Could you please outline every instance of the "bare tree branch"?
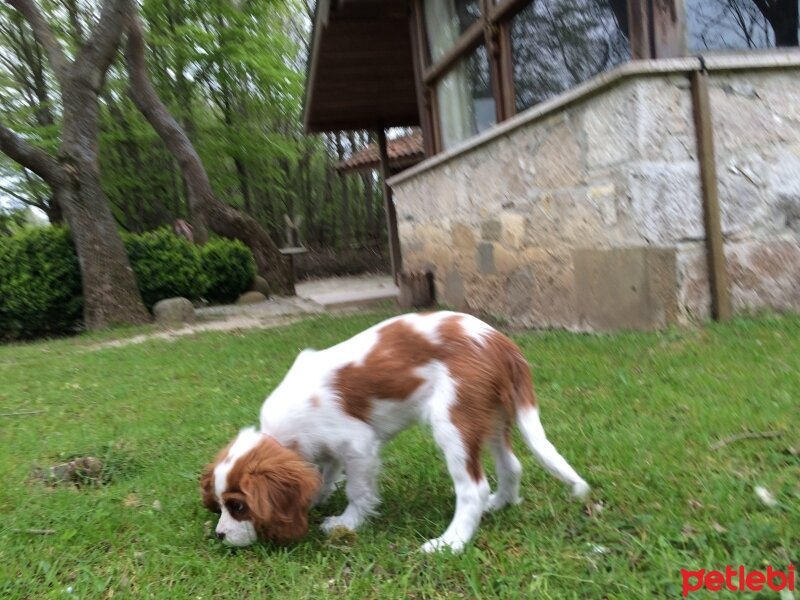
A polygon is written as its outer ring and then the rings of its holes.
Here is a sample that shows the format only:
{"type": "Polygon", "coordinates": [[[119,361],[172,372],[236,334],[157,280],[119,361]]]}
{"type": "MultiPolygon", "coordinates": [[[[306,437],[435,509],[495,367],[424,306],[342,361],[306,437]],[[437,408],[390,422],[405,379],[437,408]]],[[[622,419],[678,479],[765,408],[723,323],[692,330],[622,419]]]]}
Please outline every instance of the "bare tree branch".
{"type": "Polygon", "coordinates": [[[40,209],[44,207],[19,194],[14,190],[5,186],[0,185],[0,191],[23,203],[27,205],[33,205],[40,209]]]}
{"type": "Polygon", "coordinates": [[[31,0],[6,0],[6,2],[18,11],[29,23],[37,40],[44,48],[51,66],[60,83],[66,79],[68,69],[71,64],[50,26],[36,4],[31,0]]]}
{"type": "Polygon", "coordinates": [[[133,9],[133,0],[104,0],[99,20],[94,27],[88,40],[81,49],[76,63],[92,70],[91,77],[91,82],[98,91],[103,78],[115,56],[122,39],[122,35],[133,9]]]}
{"type": "Polygon", "coordinates": [[[0,122],[0,150],[21,165],[31,170],[53,187],[57,187],[62,181],[62,174],[56,159],[45,151],[28,143],[20,136],[0,122]]]}

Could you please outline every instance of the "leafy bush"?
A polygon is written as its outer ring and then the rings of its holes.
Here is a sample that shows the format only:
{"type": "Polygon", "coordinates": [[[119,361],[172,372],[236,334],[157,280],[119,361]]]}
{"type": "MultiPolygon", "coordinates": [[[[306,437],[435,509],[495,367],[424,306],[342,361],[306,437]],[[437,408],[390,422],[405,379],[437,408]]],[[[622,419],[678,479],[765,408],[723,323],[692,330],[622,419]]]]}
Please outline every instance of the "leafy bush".
{"type": "Polygon", "coordinates": [[[198,301],[206,287],[206,280],[203,273],[199,248],[185,239],[175,235],[168,229],[164,228],[137,235],[123,234],[123,240],[144,302],[148,309],[152,309],[153,305],[161,299],[179,296],[198,301]]]}
{"type": "Polygon", "coordinates": [[[15,339],[47,335],[67,334],[76,331],[81,325],[83,305],[79,265],[68,230],[58,227],[25,228],[11,236],[0,238],[0,338],[15,339]]]}
{"type": "MultiPolygon", "coordinates": [[[[68,230],[60,227],[25,228],[11,236],[0,236],[0,339],[19,339],[73,333],[82,326],[83,301],[78,259],[68,230]]],[[[161,299],[182,296],[195,301],[205,296],[209,301],[221,303],[233,301],[252,284],[255,274],[255,262],[249,249],[238,240],[214,239],[201,248],[165,229],[141,234],[123,234],[123,240],[145,304],[150,309],[161,299]]]]}
{"type": "Polygon", "coordinates": [[[206,299],[213,303],[228,303],[236,300],[241,293],[249,289],[254,279],[256,272],[256,265],[252,254],[248,247],[238,240],[217,238],[211,240],[201,248],[202,262],[207,284],[205,295],[206,299]]]}

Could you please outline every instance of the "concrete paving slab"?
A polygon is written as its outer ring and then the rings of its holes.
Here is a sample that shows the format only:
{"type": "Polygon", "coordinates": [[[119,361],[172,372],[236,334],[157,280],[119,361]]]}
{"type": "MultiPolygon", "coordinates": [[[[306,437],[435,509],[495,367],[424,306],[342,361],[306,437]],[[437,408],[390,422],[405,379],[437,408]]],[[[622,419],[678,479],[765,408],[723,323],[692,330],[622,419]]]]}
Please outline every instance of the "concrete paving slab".
{"type": "Polygon", "coordinates": [[[329,278],[302,282],[296,285],[296,292],[299,298],[313,302],[326,310],[346,309],[366,307],[398,299],[399,291],[391,276],[375,275],[329,278]]]}

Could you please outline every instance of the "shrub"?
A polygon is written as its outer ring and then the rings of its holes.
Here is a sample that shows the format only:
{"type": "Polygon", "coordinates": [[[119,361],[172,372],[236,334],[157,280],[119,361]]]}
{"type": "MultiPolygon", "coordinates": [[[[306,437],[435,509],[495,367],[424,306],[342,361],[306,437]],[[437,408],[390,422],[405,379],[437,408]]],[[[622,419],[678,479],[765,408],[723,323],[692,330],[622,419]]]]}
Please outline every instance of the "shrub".
{"type": "Polygon", "coordinates": [[[207,287],[205,293],[206,299],[213,303],[228,303],[236,300],[240,294],[249,289],[253,282],[256,272],[256,265],[252,254],[248,247],[238,240],[216,238],[211,240],[201,248],[203,270],[205,274],[207,287]]]}
{"type": "Polygon", "coordinates": [[[206,284],[198,247],[185,239],[177,236],[165,228],[137,235],[123,234],[123,240],[144,302],[148,309],[152,309],[153,305],[160,300],[172,297],[180,296],[197,301],[203,294],[206,284]]]}
{"type": "Polygon", "coordinates": [[[0,237],[0,338],[13,339],[72,333],[81,327],[83,304],[79,265],[68,230],[60,227],[25,228],[9,237],[0,237]]]}
{"type": "MultiPolygon", "coordinates": [[[[83,301],[78,260],[68,229],[59,227],[25,228],[11,236],[0,236],[0,339],[18,339],[74,333],[82,326],[83,301]]],[[[201,248],[174,234],[167,228],[142,234],[123,234],[123,238],[136,279],[145,304],[150,310],[158,300],[176,296],[197,300],[205,296],[211,301],[221,303],[233,301],[252,284],[255,274],[255,262],[249,249],[239,241],[223,239],[212,240],[201,248]]]]}

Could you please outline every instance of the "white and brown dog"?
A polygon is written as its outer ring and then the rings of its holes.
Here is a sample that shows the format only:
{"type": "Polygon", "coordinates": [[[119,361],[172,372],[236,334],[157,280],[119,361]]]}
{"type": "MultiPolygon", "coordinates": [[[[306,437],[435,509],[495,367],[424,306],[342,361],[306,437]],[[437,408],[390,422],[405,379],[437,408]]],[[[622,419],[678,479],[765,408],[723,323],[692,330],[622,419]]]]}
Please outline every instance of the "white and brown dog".
{"type": "Polygon", "coordinates": [[[302,352],[282,382],[266,400],[260,412],[260,429],[244,429],[206,468],[201,478],[204,506],[222,514],[216,527],[217,537],[235,546],[246,546],[261,538],[284,542],[296,540],[308,531],[308,508],[327,499],[344,469],[348,504],[342,515],[327,517],[321,527],[328,532],[340,526],[355,531],[376,509],[380,449],[384,443],[415,422],[427,423],[444,455],[455,486],[456,506],[454,517],[443,535],[422,545],[425,552],[447,547],[458,552],[473,536],[484,512],[519,502],[521,466],[510,445],[510,429],[516,423],[527,446],[550,473],[570,485],[573,496],[585,498],[590,488],[547,439],[540,422],[529,367],[518,347],[505,336],[471,315],[448,312],[393,317],[327,350],[302,352]],[[481,449],[487,444],[496,462],[497,491],[492,495],[481,465],[481,449]]]}

